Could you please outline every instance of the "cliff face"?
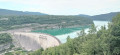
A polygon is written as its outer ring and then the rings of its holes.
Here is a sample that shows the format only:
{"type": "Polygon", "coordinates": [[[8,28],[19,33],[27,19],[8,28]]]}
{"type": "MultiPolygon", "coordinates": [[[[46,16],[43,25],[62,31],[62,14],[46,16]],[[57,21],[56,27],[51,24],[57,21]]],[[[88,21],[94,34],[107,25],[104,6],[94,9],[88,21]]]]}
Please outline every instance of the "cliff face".
{"type": "Polygon", "coordinates": [[[42,47],[44,49],[51,47],[58,46],[60,43],[60,41],[56,38],[50,35],[39,33],[33,33],[19,32],[14,32],[13,34],[15,42],[16,42],[15,45],[21,47],[26,50],[30,51],[31,49],[33,51],[38,49],[42,47]]]}

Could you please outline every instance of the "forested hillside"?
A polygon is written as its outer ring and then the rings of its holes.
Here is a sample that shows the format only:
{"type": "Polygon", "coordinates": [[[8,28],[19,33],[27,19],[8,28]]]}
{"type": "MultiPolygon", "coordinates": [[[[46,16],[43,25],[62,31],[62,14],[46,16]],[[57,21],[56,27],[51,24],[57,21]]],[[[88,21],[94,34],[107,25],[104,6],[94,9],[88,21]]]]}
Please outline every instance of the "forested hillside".
{"type": "Polygon", "coordinates": [[[48,15],[43,13],[37,12],[29,12],[17,11],[4,9],[0,9],[0,15],[5,15],[3,16],[8,15],[48,15]]]}
{"type": "Polygon", "coordinates": [[[104,21],[111,21],[113,17],[117,15],[119,12],[110,12],[112,13],[103,14],[91,16],[87,15],[82,15],[84,14],[77,15],[79,16],[89,18],[93,20],[97,20],[104,21]]]}
{"type": "Polygon", "coordinates": [[[119,12],[110,12],[112,13],[103,14],[99,15],[91,16],[91,19],[96,20],[109,21],[111,21],[113,17],[117,15],[119,12]]]}
{"type": "MultiPolygon", "coordinates": [[[[17,15],[19,16],[15,15],[17,16],[0,16],[0,30],[7,30],[17,28],[19,28],[23,26],[21,25],[25,26],[33,24],[39,24],[36,26],[43,25],[49,25],[47,26],[55,24],[56,26],[64,28],[67,27],[71,26],[75,26],[76,24],[76,26],[85,25],[93,24],[92,20],[90,19],[77,16],[59,16],[45,15],[40,16],[38,15],[25,15],[21,16],[17,15]]],[[[34,27],[33,25],[32,27],[34,27]]],[[[53,25],[52,27],[54,27],[53,25]]]]}
{"type": "Polygon", "coordinates": [[[111,23],[110,22],[107,30],[105,27],[101,27],[101,30],[97,31],[96,30],[95,26],[93,24],[91,27],[89,31],[89,34],[85,34],[84,30],[80,32],[76,38],[72,39],[69,37],[67,38],[67,42],[59,46],[51,48],[49,48],[45,50],[41,49],[37,51],[30,53],[30,55],[120,55],[120,14],[115,17],[113,19],[111,23]]]}

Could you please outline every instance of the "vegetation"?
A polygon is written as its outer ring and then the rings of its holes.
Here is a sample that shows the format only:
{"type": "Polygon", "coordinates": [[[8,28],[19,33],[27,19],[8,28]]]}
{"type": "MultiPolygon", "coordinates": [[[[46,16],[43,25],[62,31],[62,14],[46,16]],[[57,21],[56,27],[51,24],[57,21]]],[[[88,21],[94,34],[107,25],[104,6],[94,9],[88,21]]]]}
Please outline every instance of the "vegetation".
{"type": "Polygon", "coordinates": [[[26,55],[27,53],[27,51],[21,51],[23,50],[20,51],[8,52],[3,55],[26,55]]]}
{"type": "Polygon", "coordinates": [[[80,31],[82,32],[77,35],[80,35],[76,38],[72,39],[69,37],[67,38],[67,42],[63,44],[62,44],[59,46],[54,47],[46,49],[47,50],[40,49],[36,51],[29,54],[30,55],[120,55],[120,14],[115,17],[114,18],[110,24],[109,25],[107,30],[105,27],[101,27],[101,30],[97,31],[96,30],[95,26],[93,24],[91,27],[89,31],[89,34],[85,34],[84,30],[82,31],[80,31]]]}
{"type": "Polygon", "coordinates": [[[12,43],[12,39],[10,35],[6,33],[1,33],[0,36],[0,54],[6,51],[10,51],[14,46],[12,43]]]}
{"type": "Polygon", "coordinates": [[[55,24],[60,27],[65,27],[77,25],[86,25],[93,24],[92,20],[85,18],[77,16],[59,16],[45,15],[41,16],[37,15],[23,15],[19,16],[21,15],[17,15],[15,16],[0,16],[0,30],[7,30],[17,28],[22,27],[22,25],[27,24],[28,24],[28,25],[33,23],[42,25],[47,24],[47,25],[54,24],[55,24]]]}
{"type": "Polygon", "coordinates": [[[0,34],[0,44],[11,43],[12,43],[12,39],[10,35],[6,33],[2,33],[4,34],[0,34]]]}

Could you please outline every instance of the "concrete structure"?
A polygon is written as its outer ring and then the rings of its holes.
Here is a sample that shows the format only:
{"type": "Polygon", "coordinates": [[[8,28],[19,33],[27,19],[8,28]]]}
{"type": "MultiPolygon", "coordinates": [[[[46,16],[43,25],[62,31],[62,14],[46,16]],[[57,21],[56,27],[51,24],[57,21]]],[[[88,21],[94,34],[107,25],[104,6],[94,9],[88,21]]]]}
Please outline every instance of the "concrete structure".
{"type": "Polygon", "coordinates": [[[57,38],[47,34],[39,33],[25,32],[15,32],[11,34],[14,36],[14,40],[16,41],[13,41],[18,43],[14,45],[19,46],[20,46],[26,50],[31,51],[32,50],[33,51],[38,49],[42,47],[44,49],[51,47],[57,46],[61,44],[61,43],[57,38]]]}

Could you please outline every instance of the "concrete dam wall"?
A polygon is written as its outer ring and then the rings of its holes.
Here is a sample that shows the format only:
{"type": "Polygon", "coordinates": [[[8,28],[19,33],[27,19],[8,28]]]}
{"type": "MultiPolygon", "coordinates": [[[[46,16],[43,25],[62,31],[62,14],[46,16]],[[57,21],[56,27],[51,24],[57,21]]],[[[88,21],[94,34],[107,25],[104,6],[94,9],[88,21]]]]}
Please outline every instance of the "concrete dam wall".
{"type": "Polygon", "coordinates": [[[47,34],[39,33],[23,32],[15,32],[11,34],[14,36],[15,43],[16,42],[18,43],[14,45],[19,46],[20,46],[26,50],[31,51],[32,50],[33,51],[38,49],[42,47],[44,49],[51,47],[57,46],[60,45],[60,42],[57,38],[47,34]]]}

